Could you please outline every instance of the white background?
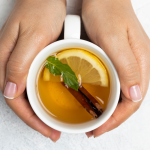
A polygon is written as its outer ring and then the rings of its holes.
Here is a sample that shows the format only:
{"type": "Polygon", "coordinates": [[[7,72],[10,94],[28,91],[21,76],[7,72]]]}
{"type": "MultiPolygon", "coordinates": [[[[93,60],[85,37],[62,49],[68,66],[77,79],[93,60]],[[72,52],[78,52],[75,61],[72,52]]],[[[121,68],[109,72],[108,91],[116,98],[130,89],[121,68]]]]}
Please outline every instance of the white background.
{"type": "MultiPolygon", "coordinates": [[[[147,93],[147,94],[139,110],[134,114],[125,122],[116,129],[105,134],[97,138],[87,138],[85,134],[70,134],[62,133],[60,140],[54,143],[48,138],[46,138],[39,133],[35,131],[30,128],[16,116],[12,110],[7,106],[1,93],[0,94],[0,150],[150,150],[150,90],[150,86],[147,93]]],[[[137,16],[141,23],[144,29],[150,38],[150,0],[132,0],[133,7],[137,16]]],[[[7,18],[14,4],[14,0],[0,0],[0,29],[7,18]]],[[[80,0],[68,0],[67,12],[73,14],[80,14],[82,1],[80,0]]]]}

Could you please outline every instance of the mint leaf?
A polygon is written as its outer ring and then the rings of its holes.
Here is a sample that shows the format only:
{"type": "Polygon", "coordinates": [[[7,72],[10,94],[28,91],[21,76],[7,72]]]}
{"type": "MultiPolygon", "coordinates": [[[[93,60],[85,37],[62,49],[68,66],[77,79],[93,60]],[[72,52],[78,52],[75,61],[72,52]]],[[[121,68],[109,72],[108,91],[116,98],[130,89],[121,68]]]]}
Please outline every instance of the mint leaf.
{"type": "Polygon", "coordinates": [[[77,91],[78,91],[79,85],[77,78],[75,74],[70,67],[66,64],[61,63],[58,58],[54,57],[48,57],[46,63],[45,62],[45,67],[49,69],[50,73],[54,74],[55,75],[62,75],[63,79],[65,84],[67,85],[71,88],[77,91]]]}
{"type": "Polygon", "coordinates": [[[48,57],[46,63],[45,62],[45,67],[49,69],[50,73],[54,74],[55,75],[61,75],[61,69],[60,71],[59,67],[55,67],[61,65],[61,62],[56,60],[59,58],[53,57],[48,57]]]}

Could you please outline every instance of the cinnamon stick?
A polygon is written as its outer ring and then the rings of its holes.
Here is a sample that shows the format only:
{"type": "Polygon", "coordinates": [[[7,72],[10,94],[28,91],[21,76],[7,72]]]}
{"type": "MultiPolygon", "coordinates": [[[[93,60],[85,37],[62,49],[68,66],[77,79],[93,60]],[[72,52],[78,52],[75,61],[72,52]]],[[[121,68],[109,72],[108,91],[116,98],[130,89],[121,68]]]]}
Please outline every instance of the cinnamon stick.
{"type": "Polygon", "coordinates": [[[101,105],[99,103],[87,90],[81,85],[79,88],[79,92],[80,90],[87,98],[88,96],[88,98],[98,110],[102,113],[103,113],[103,109],[101,105]]]}
{"type": "Polygon", "coordinates": [[[80,90],[78,91],[75,90],[66,86],[64,83],[62,83],[68,90],[78,101],[94,118],[97,118],[103,113],[99,111],[95,106],[89,99],[88,97],[83,94],[80,90]]]}

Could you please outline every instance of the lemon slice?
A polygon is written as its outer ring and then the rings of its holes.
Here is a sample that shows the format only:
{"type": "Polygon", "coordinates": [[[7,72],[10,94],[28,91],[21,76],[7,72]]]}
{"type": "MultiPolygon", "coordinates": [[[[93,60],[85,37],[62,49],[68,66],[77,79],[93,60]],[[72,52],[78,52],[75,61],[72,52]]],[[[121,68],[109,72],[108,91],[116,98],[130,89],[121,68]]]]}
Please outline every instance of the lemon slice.
{"type": "Polygon", "coordinates": [[[79,80],[81,80],[81,83],[87,83],[104,86],[108,86],[108,74],[106,69],[102,63],[96,56],[91,53],[84,50],[78,49],[69,49],[71,50],[66,50],[61,52],[57,55],[58,59],[62,62],[64,62],[70,66],[71,68],[75,73],[79,80]]]}
{"type": "MultiPolygon", "coordinates": [[[[63,63],[68,64],[75,73],[78,78],[79,82],[82,83],[87,83],[91,84],[104,86],[108,86],[108,74],[106,69],[103,64],[96,56],[91,53],[84,50],[78,49],[70,49],[61,52],[57,54],[57,58],[63,63]]],[[[46,82],[47,81],[49,80],[52,81],[54,80],[53,78],[48,71],[44,70],[43,80],[44,78],[46,82]]],[[[57,80],[55,77],[55,82],[56,81],[60,82],[60,77],[57,77],[57,80]]]]}

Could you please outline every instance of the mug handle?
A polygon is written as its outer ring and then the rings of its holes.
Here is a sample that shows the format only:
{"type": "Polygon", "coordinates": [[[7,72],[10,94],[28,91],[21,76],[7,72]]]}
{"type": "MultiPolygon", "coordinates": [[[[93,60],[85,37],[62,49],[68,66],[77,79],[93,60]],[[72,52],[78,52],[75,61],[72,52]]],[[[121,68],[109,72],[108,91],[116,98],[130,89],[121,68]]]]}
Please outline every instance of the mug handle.
{"type": "Polygon", "coordinates": [[[76,15],[67,15],[65,19],[64,26],[64,39],[80,39],[81,29],[81,23],[80,16],[76,15]]]}

